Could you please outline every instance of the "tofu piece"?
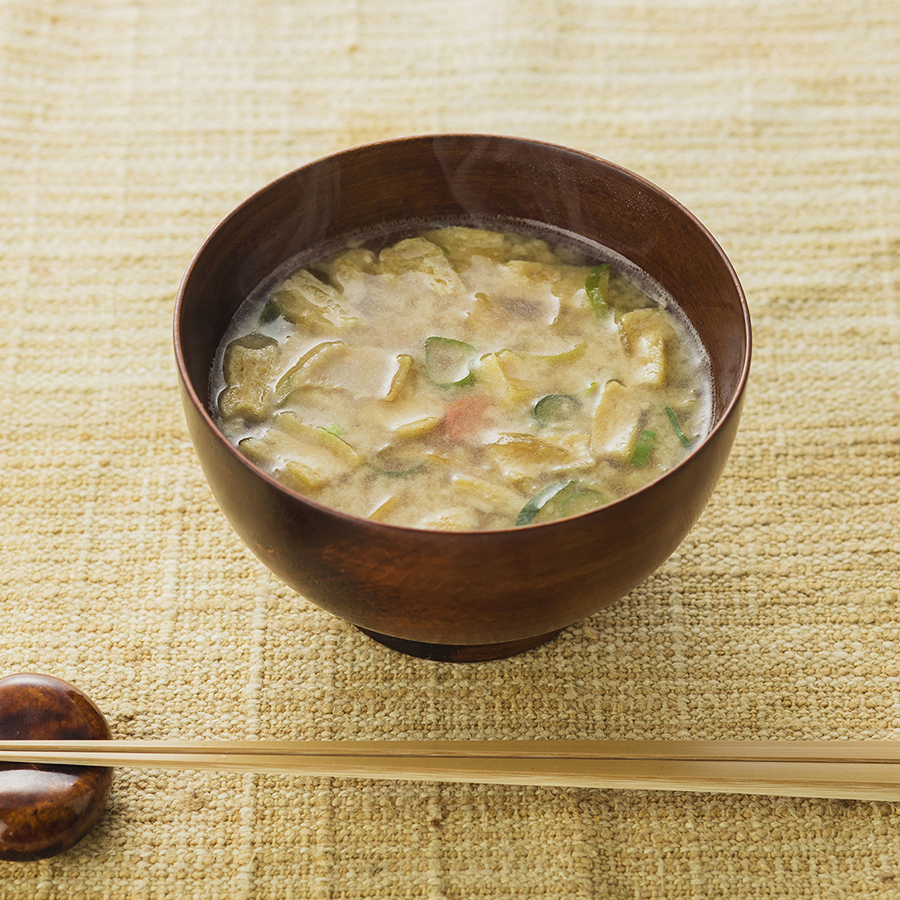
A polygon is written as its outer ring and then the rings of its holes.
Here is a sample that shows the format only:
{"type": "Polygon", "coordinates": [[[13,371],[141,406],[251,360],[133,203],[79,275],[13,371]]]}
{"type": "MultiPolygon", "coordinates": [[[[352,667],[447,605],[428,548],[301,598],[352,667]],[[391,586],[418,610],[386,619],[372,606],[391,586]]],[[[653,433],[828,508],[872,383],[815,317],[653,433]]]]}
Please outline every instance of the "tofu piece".
{"type": "Polygon", "coordinates": [[[505,349],[496,354],[501,367],[507,379],[536,393],[546,393],[546,387],[553,379],[560,365],[569,363],[584,355],[587,346],[585,341],[567,339],[555,342],[553,347],[550,340],[542,341],[541,352],[520,353],[505,349]]]}
{"type": "Polygon", "coordinates": [[[445,254],[439,246],[424,238],[419,237],[401,241],[392,247],[382,249],[378,259],[383,272],[400,276],[409,273],[419,273],[426,276],[428,284],[437,294],[448,295],[459,291],[462,286],[459,276],[445,254]]]}
{"type": "Polygon", "coordinates": [[[417,523],[419,527],[441,530],[465,530],[478,529],[480,522],[479,512],[472,508],[459,508],[449,507],[440,510],[423,518],[417,523]]]}
{"type": "Polygon", "coordinates": [[[525,261],[539,264],[543,266],[549,265],[554,266],[558,264],[558,257],[543,239],[524,235],[518,236],[509,235],[508,240],[510,247],[510,259],[516,261],[525,261]]]}
{"type": "Polygon", "coordinates": [[[392,517],[401,505],[401,501],[398,496],[392,495],[379,504],[373,511],[369,513],[368,518],[373,521],[380,522],[386,521],[392,517]]]}
{"type": "Polygon", "coordinates": [[[412,356],[408,354],[400,354],[396,356],[397,367],[395,372],[391,381],[390,387],[384,399],[390,401],[396,400],[410,382],[412,378],[414,360],[412,356]]]}
{"type": "Polygon", "coordinates": [[[568,449],[530,434],[518,433],[505,433],[486,446],[484,452],[504,480],[513,485],[519,484],[537,475],[545,469],[553,469],[570,465],[574,460],[572,452],[568,449]]]}
{"type": "Polygon", "coordinates": [[[508,349],[496,353],[485,354],[477,361],[475,369],[477,381],[485,386],[491,395],[499,399],[504,408],[512,409],[527,403],[536,391],[536,387],[510,373],[513,354],[508,349]]]}
{"type": "Polygon", "coordinates": [[[310,383],[310,378],[315,369],[330,357],[344,354],[347,348],[345,343],[341,341],[320,342],[306,351],[300,357],[279,379],[275,388],[276,403],[280,404],[295,390],[310,383]]]}
{"type": "Polygon", "coordinates": [[[449,226],[437,230],[425,232],[424,236],[448,254],[451,260],[465,268],[469,265],[473,256],[481,256],[491,259],[504,261],[510,258],[507,238],[501,232],[462,226],[449,226]]]}
{"type": "Polygon", "coordinates": [[[393,434],[396,439],[401,441],[412,440],[423,436],[433,431],[442,421],[440,417],[436,416],[429,416],[406,423],[400,424],[393,429],[393,434]]]}
{"type": "Polygon", "coordinates": [[[273,417],[274,426],[261,437],[247,438],[239,443],[239,448],[249,459],[300,490],[309,491],[315,490],[355,470],[363,461],[359,453],[343,439],[322,428],[304,423],[292,412],[282,412],[273,417]]]}
{"type": "Polygon", "coordinates": [[[580,469],[592,469],[596,462],[591,451],[591,435],[583,433],[574,433],[570,434],[563,434],[553,437],[553,443],[570,453],[566,466],[571,470],[580,469]]]}
{"type": "Polygon", "coordinates": [[[667,381],[667,363],[665,345],[658,335],[639,336],[633,344],[634,356],[640,362],[640,367],[635,373],[636,379],[638,383],[663,387],[667,381]]]}
{"type": "Polygon", "coordinates": [[[640,402],[629,389],[617,380],[609,380],[601,388],[593,418],[590,446],[591,452],[595,458],[602,458],[624,463],[629,460],[639,433],[642,411],[640,402]]]}
{"type": "Polygon", "coordinates": [[[401,371],[408,375],[412,360],[404,355],[397,355],[381,349],[372,347],[348,347],[343,341],[322,342],[305,353],[279,380],[276,387],[276,396],[279,404],[294,391],[309,388],[340,390],[357,399],[388,399],[399,394],[403,379],[401,371]]]}
{"type": "Polygon", "coordinates": [[[667,346],[669,342],[678,339],[669,318],[669,314],[663,309],[644,308],[632,311],[622,316],[619,323],[625,338],[630,353],[637,364],[634,374],[637,383],[661,386],[666,384],[668,376],[667,346]]]}
{"type": "Polygon", "coordinates": [[[376,275],[380,273],[380,267],[377,256],[370,250],[359,248],[352,248],[347,250],[330,260],[325,268],[327,274],[332,282],[340,287],[342,292],[351,287],[354,283],[362,280],[365,275],[376,275]]]}
{"type": "Polygon", "coordinates": [[[553,285],[552,290],[560,299],[562,306],[567,309],[575,308],[590,309],[590,302],[584,288],[591,268],[587,266],[557,266],[559,276],[553,285]]]}
{"type": "Polygon", "coordinates": [[[293,460],[287,460],[283,466],[278,469],[276,473],[279,479],[288,486],[303,493],[311,493],[321,488],[327,483],[325,478],[312,468],[303,463],[293,460]]]}
{"type": "Polygon", "coordinates": [[[270,300],[282,315],[306,333],[314,335],[321,334],[332,334],[353,326],[357,321],[357,317],[345,310],[340,302],[341,294],[336,288],[320,280],[306,269],[301,269],[291,275],[280,288],[272,293],[270,300]]]}
{"type": "Polygon", "coordinates": [[[260,421],[269,414],[274,404],[272,383],[279,354],[278,343],[273,338],[255,333],[231,341],[225,351],[223,365],[223,372],[227,386],[218,397],[218,404],[221,415],[226,418],[239,417],[253,421],[260,421]]]}
{"type": "Polygon", "coordinates": [[[505,485],[496,484],[477,477],[465,475],[457,475],[451,482],[454,493],[481,511],[515,517],[525,500],[519,492],[505,485]]]}

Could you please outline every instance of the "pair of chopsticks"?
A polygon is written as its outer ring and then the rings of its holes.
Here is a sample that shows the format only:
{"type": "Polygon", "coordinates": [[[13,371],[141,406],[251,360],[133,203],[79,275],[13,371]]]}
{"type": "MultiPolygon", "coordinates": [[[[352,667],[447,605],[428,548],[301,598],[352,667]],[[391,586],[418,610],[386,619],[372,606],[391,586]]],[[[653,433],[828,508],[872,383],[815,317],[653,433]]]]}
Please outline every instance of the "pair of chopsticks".
{"type": "Polygon", "coordinates": [[[396,781],[459,782],[563,787],[740,793],[782,796],[879,800],[900,800],[900,741],[594,741],[590,740],[486,741],[58,741],[27,741],[0,741],[0,763],[16,762],[49,765],[111,766],[373,779],[396,781]]]}

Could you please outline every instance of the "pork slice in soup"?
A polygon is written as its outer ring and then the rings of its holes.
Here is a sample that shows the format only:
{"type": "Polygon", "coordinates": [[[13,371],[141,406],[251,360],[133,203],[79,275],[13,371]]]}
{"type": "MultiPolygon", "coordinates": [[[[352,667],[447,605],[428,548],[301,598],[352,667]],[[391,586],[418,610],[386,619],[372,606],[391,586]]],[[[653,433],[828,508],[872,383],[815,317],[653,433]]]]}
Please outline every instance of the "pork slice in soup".
{"type": "Polygon", "coordinates": [[[213,372],[214,413],[223,432],[251,461],[293,489],[347,513],[401,526],[446,529],[491,529],[538,523],[589,511],[641,488],[679,463],[706,434],[711,420],[711,386],[706,354],[688,322],[671,303],[659,303],[608,262],[590,262],[582,252],[529,235],[451,225],[424,231],[377,250],[364,246],[352,247],[295,270],[262,296],[251,297],[239,311],[223,341],[213,372]]]}

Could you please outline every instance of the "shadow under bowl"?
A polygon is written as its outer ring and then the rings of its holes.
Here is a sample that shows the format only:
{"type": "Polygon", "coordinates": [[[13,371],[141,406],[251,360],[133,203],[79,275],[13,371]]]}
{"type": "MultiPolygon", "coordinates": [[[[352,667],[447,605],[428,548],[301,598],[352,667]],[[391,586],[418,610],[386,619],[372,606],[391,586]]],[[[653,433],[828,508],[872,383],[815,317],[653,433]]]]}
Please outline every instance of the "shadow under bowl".
{"type": "Polygon", "coordinates": [[[707,229],[682,205],[640,176],[589,154],[526,139],[463,134],[413,137],[362,146],[316,161],[278,179],[244,201],[215,228],[193,258],[180,287],[175,310],[174,337],[180,388],[189,431],[206,478],[221,509],[243,541],[273,573],[306,598],[396,650],[431,659],[474,661],[504,657],[534,647],[625,595],[661,565],[679,545],[703,511],[726,464],[738,425],[751,354],[750,317],[743,291],[729,260],[707,229]],[[711,359],[715,415],[709,434],[682,463],[645,488],[597,510],[551,523],[492,531],[452,532],[391,526],[344,514],[290,490],[255,467],[225,438],[210,415],[209,376],[215,352],[234,313],[249,293],[284,263],[313,248],[336,248],[355,233],[388,228],[411,220],[535,228],[576,235],[610,248],[644,271],[672,296],[693,324],[711,359]]]}

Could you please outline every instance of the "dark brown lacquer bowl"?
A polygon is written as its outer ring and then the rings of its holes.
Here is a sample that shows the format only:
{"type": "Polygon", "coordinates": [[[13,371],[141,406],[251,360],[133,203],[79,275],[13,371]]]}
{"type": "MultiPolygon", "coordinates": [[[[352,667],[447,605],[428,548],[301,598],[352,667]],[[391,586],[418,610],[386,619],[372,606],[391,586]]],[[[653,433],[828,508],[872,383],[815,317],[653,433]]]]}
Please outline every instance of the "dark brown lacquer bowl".
{"type": "Polygon", "coordinates": [[[653,184],[605,160],[558,146],[516,138],[465,134],[414,137],[362,146],[316,161],[282,177],[247,199],[217,226],[194,257],[180,287],[175,314],[175,348],[187,424],[204,472],[217,501],[239,536],[278,577],[310,600],[390,647],[421,657],[459,662],[505,657],[535,646],[625,595],[669,557],[702,513],[722,472],[735,438],[750,361],[751,332],[748,308],[737,275],[717,242],[691,213],[653,184]],[[639,266],[671,294],[689,316],[712,359],[716,417],[710,434],[680,465],[644,489],[604,507],[567,520],[495,531],[451,532],[390,526],[341,513],[289,490],[252,465],[221,434],[210,415],[209,376],[214,353],[233,314],[251,290],[283,263],[314,246],[338,244],[343,236],[417,218],[429,221],[479,221],[561,229],[603,244],[639,266]]]}

